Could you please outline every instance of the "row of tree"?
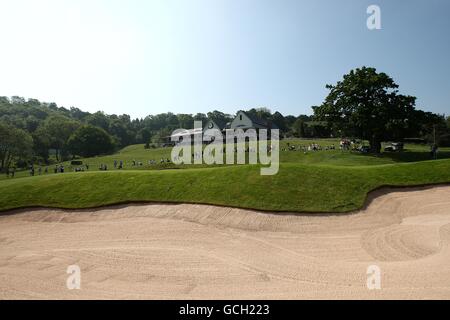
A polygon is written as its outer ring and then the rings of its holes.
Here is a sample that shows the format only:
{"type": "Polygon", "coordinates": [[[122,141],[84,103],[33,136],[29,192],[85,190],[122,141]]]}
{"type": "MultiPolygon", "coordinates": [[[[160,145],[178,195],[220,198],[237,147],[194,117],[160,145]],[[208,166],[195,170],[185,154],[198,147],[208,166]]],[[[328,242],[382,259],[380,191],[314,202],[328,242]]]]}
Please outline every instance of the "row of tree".
{"type": "MultiPolygon", "coordinates": [[[[209,119],[224,123],[231,122],[235,116],[218,111],[213,111],[206,114],[200,113],[194,114],[181,114],[165,113],[154,115],[150,115],[142,119],[131,119],[129,115],[109,115],[102,112],[90,113],[74,107],[69,108],[59,107],[54,103],[44,103],[34,99],[26,99],[15,96],[10,98],[6,97],[0,97],[0,149],[0,171],[12,165],[24,166],[28,163],[49,163],[53,160],[59,162],[75,156],[81,156],[85,157],[108,153],[131,144],[144,143],[160,143],[176,129],[181,128],[192,129],[195,120],[205,123],[209,119]]],[[[290,116],[285,117],[279,112],[271,113],[268,109],[260,108],[246,111],[250,114],[271,120],[279,126],[284,134],[290,136],[297,135],[296,122],[299,118],[306,122],[311,121],[312,117],[303,115],[298,117],[290,116]]],[[[316,134],[311,130],[311,137],[316,134]]],[[[305,130],[304,137],[309,133],[305,130]]]]}

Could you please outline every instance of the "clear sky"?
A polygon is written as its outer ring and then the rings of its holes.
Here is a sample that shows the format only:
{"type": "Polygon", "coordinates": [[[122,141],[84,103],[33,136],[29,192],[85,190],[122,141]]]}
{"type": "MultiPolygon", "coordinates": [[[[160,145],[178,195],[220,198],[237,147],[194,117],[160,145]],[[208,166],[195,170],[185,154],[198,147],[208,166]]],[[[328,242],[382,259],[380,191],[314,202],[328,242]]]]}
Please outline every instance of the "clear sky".
{"type": "Polygon", "coordinates": [[[18,95],[68,107],[75,106],[88,111],[102,110],[110,114],[126,113],[136,117],[165,112],[184,113],[208,112],[216,109],[229,113],[253,107],[264,107],[287,114],[311,114],[310,106],[321,104],[327,92],[325,85],[337,81],[353,67],[372,66],[391,75],[399,85],[402,93],[418,96],[418,108],[450,114],[450,1],[442,0],[227,0],[0,0],[0,96],[18,95]],[[367,7],[372,4],[380,5],[382,30],[371,30],[366,27],[367,7]]]}

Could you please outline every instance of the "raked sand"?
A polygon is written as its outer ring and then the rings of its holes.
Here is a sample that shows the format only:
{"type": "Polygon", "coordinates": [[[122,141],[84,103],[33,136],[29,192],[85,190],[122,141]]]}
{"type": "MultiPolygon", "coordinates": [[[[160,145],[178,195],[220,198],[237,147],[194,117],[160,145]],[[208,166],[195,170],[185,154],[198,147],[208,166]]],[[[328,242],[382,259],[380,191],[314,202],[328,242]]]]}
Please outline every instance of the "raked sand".
{"type": "Polygon", "coordinates": [[[44,209],[14,212],[0,217],[0,299],[255,299],[450,299],[450,186],[440,187],[384,190],[372,193],[368,207],[360,212],[346,215],[315,215],[275,214],[203,205],[180,205],[158,204],[119,206],[101,209],[68,211],[44,209]],[[66,286],[68,265],[78,265],[81,270],[81,290],[69,290],[66,286]],[[367,268],[371,265],[378,265],[381,271],[381,290],[367,289],[367,268]]]}

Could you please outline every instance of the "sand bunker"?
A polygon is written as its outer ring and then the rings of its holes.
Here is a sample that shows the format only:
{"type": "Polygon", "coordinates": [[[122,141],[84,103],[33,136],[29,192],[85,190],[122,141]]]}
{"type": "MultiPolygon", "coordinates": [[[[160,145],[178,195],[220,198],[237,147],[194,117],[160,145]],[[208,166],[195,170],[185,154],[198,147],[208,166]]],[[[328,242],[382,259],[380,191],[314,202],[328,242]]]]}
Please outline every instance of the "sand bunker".
{"type": "Polygon", "coordinates": [[[296,215],[261,213],[255,211],[200,205],[134,205],[94,210],[65,211],[61,210],[33,210],[0,216],[0,299],[78,299],[82,298],[143,299],[296,299],[314,298],[387,299],[450,299],[450,187],[436,187],[374,193],[370,205],[359,213],[344,215],[296,215]],[[81,269],[81,290],[68,290],[66,286],[68,265],[78,265],[81,269]],[[375,264],[381,268],[381,290],[367,290],[367,267],[375,264]]]}

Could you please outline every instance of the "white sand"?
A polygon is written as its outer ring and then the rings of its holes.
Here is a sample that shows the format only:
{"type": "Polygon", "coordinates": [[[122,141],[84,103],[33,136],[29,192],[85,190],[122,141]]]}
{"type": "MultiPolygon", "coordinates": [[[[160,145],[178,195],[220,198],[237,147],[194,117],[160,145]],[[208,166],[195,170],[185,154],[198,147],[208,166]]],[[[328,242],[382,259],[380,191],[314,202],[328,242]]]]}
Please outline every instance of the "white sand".
{"type": "Polygon", "coordinates": [[[421,188],[372,194],[373,199],[367,209],[352,215],[294,215],[261,213],[253,211],[201,205],[168,205],[164,204],[134,205],[94,210],[67,211],[59,210],[35,210],[18,212],[0,217],[0,299],[58,299],[101,298],[124,299],[299,299],[318,298],[383,299],[388,298],[411,299],[450,299],[450,187],[421,188]],[[81,268],[81,290],[68,290],[66,286],[66,267],[76,264],[81,268]],[[367,267],[374,264],[381,268],[381,290],[367,290],[367,267]]]}

